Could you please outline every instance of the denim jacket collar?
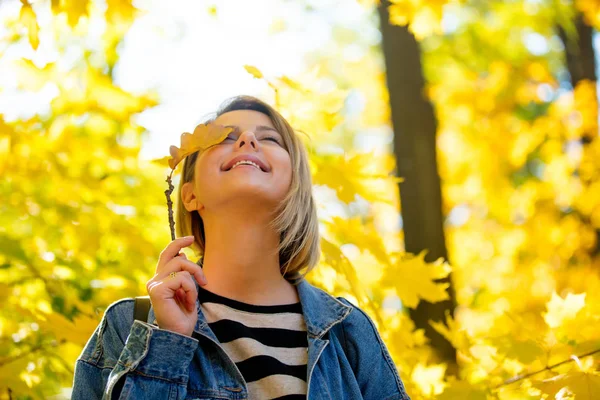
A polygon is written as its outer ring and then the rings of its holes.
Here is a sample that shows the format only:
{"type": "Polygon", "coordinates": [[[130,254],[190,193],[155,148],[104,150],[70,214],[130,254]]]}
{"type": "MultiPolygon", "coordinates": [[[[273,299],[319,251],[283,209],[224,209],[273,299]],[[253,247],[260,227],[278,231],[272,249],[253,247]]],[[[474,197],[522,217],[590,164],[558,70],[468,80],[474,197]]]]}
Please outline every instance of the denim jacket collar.
{"type": "MultiPolygon", "coordinates": [[[[303,279],[296,285],[309,337],[319,339],[333,326],[337,323],[342,321],[348,316],[353,307],[348,306],[329,294],[318,288],[312,285],[304,279],[303,279]]],[[[208,328],[208,324],[198,304],[198,319],[195,328],[196,331],[208,334],[214,341],[216,338],[208,328]]],[[[155,322],[155,317],[153,307],[149,314],[149,321],[155,322]]]]}
{"type": "Polygon", "coordinates": [[[352,307],[346,305],[334,297],[320,289],[313,286],[303,278],[297,286],[297,288],[309,336],[316,338],[321,338],[333,325],[344,320],[352,310],[352,307]]]}

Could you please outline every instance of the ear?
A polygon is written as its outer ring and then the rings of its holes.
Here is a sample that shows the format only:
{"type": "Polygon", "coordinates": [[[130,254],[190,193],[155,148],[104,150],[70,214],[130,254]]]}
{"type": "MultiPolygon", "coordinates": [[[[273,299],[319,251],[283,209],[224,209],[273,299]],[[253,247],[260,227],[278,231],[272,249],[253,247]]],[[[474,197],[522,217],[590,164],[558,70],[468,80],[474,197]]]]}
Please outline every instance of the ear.
{"type": "Polygon", "coordinates": [[[189,212],[198,210],[198,202],[194,191],[193,182],[187,182],[182,186],[181,193],[182,199],[185,209],[189,212]]]}

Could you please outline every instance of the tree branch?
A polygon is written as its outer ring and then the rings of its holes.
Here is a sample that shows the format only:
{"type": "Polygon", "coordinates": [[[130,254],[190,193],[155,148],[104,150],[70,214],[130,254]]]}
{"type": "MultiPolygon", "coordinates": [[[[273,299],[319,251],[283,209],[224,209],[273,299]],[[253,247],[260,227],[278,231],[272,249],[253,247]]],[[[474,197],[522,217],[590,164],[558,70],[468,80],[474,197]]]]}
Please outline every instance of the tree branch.
{"type": "MultiPolygon", "coordinates": [[[[540,373],[545,371],[550,370],[561,365],[574,361],[574,357],[567,359],[555,364],[551,365],[539,370],[523,375],[518,375],[511,378],[501,384],[496,386],[494,389],[497,389],[504,386],[523,380],[540,373]]],[[[587,353],[577,356],[577,358],[582,358],[590,356],[597,353],[600,353],[600,349],[596,349],[587,353]]]]}

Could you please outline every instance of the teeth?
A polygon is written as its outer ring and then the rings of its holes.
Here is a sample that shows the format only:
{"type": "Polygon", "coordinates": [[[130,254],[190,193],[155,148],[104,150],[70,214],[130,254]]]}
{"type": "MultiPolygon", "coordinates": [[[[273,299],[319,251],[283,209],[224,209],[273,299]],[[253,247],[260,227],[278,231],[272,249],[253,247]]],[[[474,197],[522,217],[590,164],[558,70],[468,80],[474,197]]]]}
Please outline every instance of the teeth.
{"type": "Polygon", "coordinates": [[[243,160],[234,164],[231,169],[233,169],[239,165],[242,164],[252,165],[254,166],[260,170],[261,169],[260,166],[253,162],[248,160],[243,160]]]}

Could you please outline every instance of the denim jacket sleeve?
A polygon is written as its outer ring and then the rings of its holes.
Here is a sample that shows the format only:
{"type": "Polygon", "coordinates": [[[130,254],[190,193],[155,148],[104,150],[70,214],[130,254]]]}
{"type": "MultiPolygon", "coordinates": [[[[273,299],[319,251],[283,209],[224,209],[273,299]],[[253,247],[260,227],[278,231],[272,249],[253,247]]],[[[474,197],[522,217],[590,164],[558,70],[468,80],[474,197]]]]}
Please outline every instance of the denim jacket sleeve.
{"type": "Polygon", "coordinates": [[[401,400],[410,400],[402,381],[388,351],[372,321],[365,312],[344,298],[338,297],[343,303],[353,307],[353,310],[342,323],[342,328],[345,339],[345,351],[356,377],[362,395],[364,399],[401,400]]]}
{"type": "Polygon", "coordinates": [[[199,343],[196,339],[165,330],[141,321],[133,321],[133,300],[127,299],[112,304],[106,311],[100,323],[84,348],[76,363],[72,395],[73,400],[106,399],[185,399],[188,379],[188,368],[199,343]]]}

